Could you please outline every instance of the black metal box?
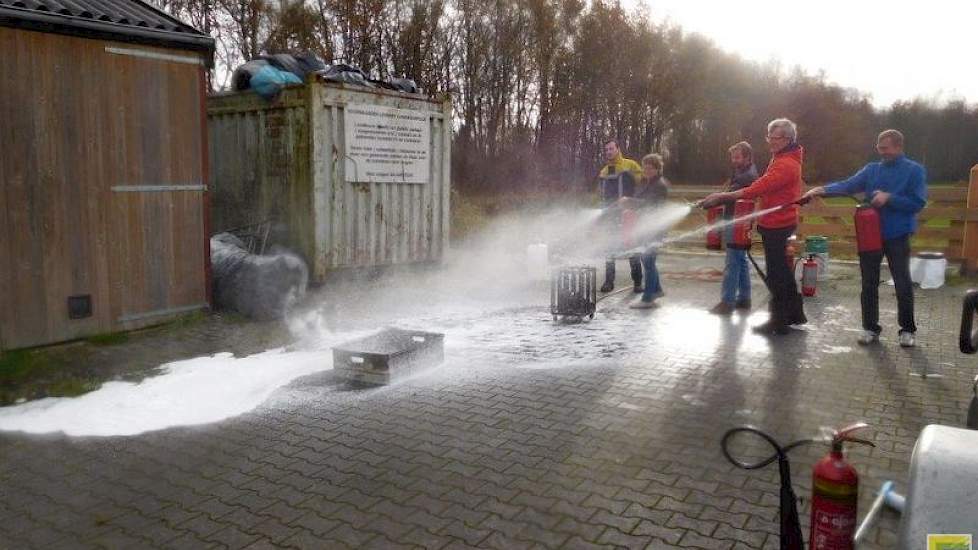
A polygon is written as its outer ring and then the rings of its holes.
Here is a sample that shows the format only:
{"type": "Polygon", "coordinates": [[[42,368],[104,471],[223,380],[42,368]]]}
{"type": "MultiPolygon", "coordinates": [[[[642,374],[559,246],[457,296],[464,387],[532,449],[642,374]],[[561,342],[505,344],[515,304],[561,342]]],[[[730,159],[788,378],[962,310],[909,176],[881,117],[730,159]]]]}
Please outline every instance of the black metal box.
{"type": "Polygon", "coordinates": [[[334,369],[350,382],[371,385],[385,385],[442,363],[444,359],[444,334],[389,328],[375,334],[356,340],[344,343],[333,348],[334,369]]]}
{"type": "Polygon", "coordinates": [[[585,266],[575,266],[573,267],[565,267],[555,271],[551,281],[551,312],[555,321],[561,316],[565,316],[581,318],[586,317],[593,318],[596,309],[597,293],[596,281],[597,277],[595,267],[585,266]]]}

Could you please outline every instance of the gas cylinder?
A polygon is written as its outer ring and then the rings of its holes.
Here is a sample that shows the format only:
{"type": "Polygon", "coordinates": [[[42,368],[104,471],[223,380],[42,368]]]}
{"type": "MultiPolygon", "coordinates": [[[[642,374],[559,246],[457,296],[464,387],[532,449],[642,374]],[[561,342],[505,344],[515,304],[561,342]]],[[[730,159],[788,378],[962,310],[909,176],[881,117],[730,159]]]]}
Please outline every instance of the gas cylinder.
{"type": "Polygon", "coordinates": [[[802,265],[802,294],[807,297],[813,297],[816,293],[818,269],[818,264],[815,260],[814,254],[809,256],[802,265]]]}
{"type": "Polygon", "coordinates": [[[634,210],[628,209],[624,209],[621,214],[621,219],[622,239],[625,248],[631,248],[635,246],[635,236],[634,234],[638,219],[638,213],[634,210]]]}
{"type": "MultiPolygon", "coordinates": [[[[745,250],[751,248],[752,236],[753,219],[746,219],[733,224],[731,241],[727,244],[728,248],[741,249],[745,250]]],[[[734,208],[734,219],[738,219],[746,217],[753,213],[754,209],[754,201],[741,199],[736,201],[734,208]]]]}
{"type": "MultiPolygon", "coordinates": [[[[707,232],[706,241],[706,248],[712,250],[720,250],[722,247],[722,235],[720,229],[712,229],[707,232]]],[[[718,206],[707,209],[707,222],[710,227],[723,218],[724,206],[718,206]]]]}
{"type": "Polygon", "coordinates": [[[882,251],[882,237],[880,216],[878,210],[867,203],[862,203],[857,208],[854,217],[854,221],[857,244],[858,253],[882,251]]]}
{"type": "Polygon", "coordinates": [[[857,525],[858,486],[859,480],[857,472],[845,459],[843,452],[843,442],[855,442],[873,446],[870,442],[852,437],[852,432],[867,427],[865,423],[857,423],[833,433],[831,451],[813,466],[812,498],[811,503],[811,529],[809,542],[811,550],[852,550],[854,546],[853,538],[857,525]]]}

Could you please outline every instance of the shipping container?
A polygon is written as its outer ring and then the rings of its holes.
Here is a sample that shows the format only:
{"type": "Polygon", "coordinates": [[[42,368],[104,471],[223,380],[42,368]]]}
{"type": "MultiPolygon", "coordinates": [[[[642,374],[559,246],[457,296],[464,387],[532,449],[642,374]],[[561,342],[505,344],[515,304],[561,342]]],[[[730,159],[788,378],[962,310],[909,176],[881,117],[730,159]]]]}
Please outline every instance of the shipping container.
{"type": "Polygon", "coordinates": [[[211,173],[210,185],[213,227],[216,232],[271,220],[270,243],[292,248],[308,261],[313,281],[322,282],[331,270],[441,261],[449,241],[451,106],[450,98],[432,99],[421,95],[328,82],[313,77],[305,84],[285,88],[274,101],[267,101],[251,91],[218,94],[208,99],[208,112],[211,173]]]}

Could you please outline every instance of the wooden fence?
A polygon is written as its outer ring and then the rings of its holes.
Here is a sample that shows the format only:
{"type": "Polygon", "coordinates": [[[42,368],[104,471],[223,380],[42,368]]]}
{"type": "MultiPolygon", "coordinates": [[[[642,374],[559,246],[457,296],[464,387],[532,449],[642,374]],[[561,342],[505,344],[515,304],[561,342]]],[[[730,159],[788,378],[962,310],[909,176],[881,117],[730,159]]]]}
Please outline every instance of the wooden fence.
{"type": "MultiPolygon", "coordinates": [[[[970,183],[946,186],[931,186],[928,190],[928,206],[918,215],[919,227],[912,244],[916,250],[933,250],[943,252],[950,262],[959,262],[964,272],[972,274],[978,273],[978,164],[970,171],[970,183]]],[[[802,208],[800,224],[797,234],[800,239],[815,235],[829,236],[831,250],[837,254],[856,256],[853,223],[854,204],[830,204],[819,200],[802,208]]],[[[671,194],[671,198],[693,202],[704,197],[716,189],[705,187],[676,187],[671,194]]],[[[688,230],[705,224],[705,213],[701,210],[695,210],[678,226],[678,230],[688,230]]]]}

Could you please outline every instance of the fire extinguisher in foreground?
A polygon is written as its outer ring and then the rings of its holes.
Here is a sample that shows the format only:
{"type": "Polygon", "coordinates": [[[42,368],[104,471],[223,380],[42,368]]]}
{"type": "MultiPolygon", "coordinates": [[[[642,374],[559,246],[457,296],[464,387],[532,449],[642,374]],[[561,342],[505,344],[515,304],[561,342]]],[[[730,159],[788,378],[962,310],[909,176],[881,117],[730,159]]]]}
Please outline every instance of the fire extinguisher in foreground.
{"type": "Polygon", "coordinates": [[[817,281],[818,265],[813,254],[809,256],[802,264],[802,294],[807,297],[812,297],[816,295],[817,285],[817,281]]]}
{"type": "Polygon", "coordinates": [[[814,465],[813,473],[811,512],[811,530],[809,542],[811,550],[852,550],[854,546],[853,538],[857,527],[857,512],[859,479],[856,470],[844,459],[843,446],[845,442],[857,443],[874,446],[871,442],[856,438],[851,434],[869,426],[864,423],[857,423],[836,431],[832,436],[830,452],[814,465]]]}

